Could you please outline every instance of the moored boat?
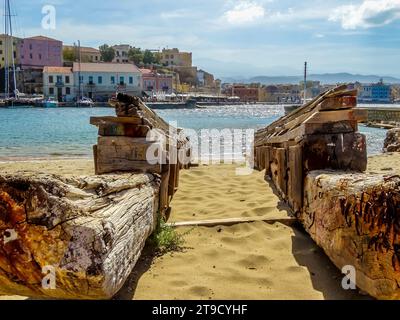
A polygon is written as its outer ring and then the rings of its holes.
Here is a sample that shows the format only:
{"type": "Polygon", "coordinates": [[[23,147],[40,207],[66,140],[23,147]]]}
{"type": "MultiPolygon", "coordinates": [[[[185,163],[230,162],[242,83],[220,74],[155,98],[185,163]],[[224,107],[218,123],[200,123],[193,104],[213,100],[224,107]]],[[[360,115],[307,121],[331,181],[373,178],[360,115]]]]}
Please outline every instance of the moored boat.
{"type": "Polygon", "coordinates": [[[54,98],[50,97],[49,98],[43,101],[42,103],[42,107],[47,108],[54,108],[58,107],[59,103],[54,98]]]}
{"type": "Polygon", "coordinates": [[[92,99],[85,97],[83,97],[83,98],[77,101],[77,106],[80,107],[93,107],[94,105],[94,103],[92,99]]]}

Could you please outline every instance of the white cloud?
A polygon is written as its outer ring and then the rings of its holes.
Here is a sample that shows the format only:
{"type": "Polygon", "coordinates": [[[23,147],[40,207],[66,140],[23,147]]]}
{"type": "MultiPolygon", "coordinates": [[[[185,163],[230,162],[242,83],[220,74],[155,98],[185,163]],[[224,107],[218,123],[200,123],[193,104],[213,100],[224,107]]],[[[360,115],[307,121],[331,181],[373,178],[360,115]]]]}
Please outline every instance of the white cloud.
{"type": "Polygon", "coordinates": [[[341,23],[343,29],[352,30],[359,28],[368,28],[386,25],[400,18],[400,0],[365,0],[359,5],[344,5],[336,8],[329,18],[330,21],[337,21],[341,23]]]}
{"type": "Polygon", "coordinates": [[[241,1],[231,9],[225,12],[224,18],[229,24],[236,25],[242,25],[252,23],[256,21],[265,17],[266,12],[265,8],[261,5],[255,2],[245,1],[241,1]]]}

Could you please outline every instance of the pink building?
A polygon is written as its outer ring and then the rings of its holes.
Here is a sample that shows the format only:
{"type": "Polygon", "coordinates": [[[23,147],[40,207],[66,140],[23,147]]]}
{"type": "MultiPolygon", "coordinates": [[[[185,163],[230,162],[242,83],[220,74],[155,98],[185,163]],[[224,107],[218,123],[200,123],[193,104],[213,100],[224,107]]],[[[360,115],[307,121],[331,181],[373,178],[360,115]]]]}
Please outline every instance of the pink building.
{"type": "Polygon", "coordinates": [[[149,69],[140,69],[142,76],[142,87],[144,91],[148,94],[162,92],[169,94],[173,94],[173,76],[171,75],[160,74],[153,70],[149,69]]]}
{"type": "Polygon", "coordinates": [[[42,36],[35,36],[37,37],[26,38],[22,40],[19,46],[19,60],[22,68],[42,68],[45,66],[62,67],[62,51],[63,45],[62,41],[57,40],[42,36]]]}

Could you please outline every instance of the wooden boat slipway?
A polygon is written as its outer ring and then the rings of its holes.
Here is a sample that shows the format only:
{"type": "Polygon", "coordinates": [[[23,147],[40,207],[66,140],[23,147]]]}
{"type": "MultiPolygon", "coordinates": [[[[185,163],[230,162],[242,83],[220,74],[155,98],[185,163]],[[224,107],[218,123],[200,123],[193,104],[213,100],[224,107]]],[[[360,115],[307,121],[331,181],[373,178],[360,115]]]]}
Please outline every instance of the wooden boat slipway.
{"type": "Polygon", "coordinates": [[[24,173],[12,175],[0,175],[0,293],[35,297],[48,297],[72,299],[109,299],[121,288],[138,260],[146,240],[155,228],[160,215],[165,215],[169,206],[169,202],[177,189],[180,169],[185,165],[170,161],[169,149],[165,150],[166,164],[149,164],[146,160],[146,149],[159,142],[146,140],[147,133],[152,129],[157,130],[161,137],[170,138],[169,142],[190,157],[190,144],[182,132],[170,137],[170,127],[138,99],[120,94],[115,104],[117,117],[92,118],[91,123],[99,127],[98,145],[94,147],[96,176],[66,178],[53,175],[24,173]]]}
{"type": "Polygon", "coordinates": [[[363,173],[367,166],[366,138],[358,132],[357,122],[366,120],[367,116],[366,111],[355,108],[357,104],[357,91],[347,90],[347,86],[341,86],[325,93],[295,111],[256,133],[255,142],[255,163],[259,170],[266,170],[266,175],[289,205],[306,230],[339,269],[350,265],[356,269],[356,285],[374,297],[381,299],[400,299],[400,175],[390,176],[363,173]]]}

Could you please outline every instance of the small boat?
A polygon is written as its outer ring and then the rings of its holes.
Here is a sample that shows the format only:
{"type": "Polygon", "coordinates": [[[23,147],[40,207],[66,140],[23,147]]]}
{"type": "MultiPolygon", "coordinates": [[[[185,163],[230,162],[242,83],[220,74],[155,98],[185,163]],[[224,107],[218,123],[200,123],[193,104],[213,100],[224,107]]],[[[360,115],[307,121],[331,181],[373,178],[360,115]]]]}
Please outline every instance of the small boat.
{"type": "Polygon", "coordinates": [[[92,99],[85,97],[83,97],[83,98],[77,101],[77,106],[80,107],[93,107],[94,105],[94,103],[92,99]]]}
{"type": "Polygon", "coordinates": [[[42,102],[42,106],[45,108],[54,108],[58,107],[59,104],[58,101],[56,101],[53,97],[49,97],[49,98],[45,100],[42,102]]]}

